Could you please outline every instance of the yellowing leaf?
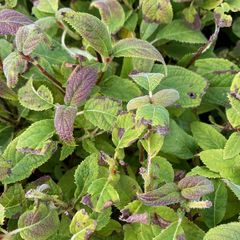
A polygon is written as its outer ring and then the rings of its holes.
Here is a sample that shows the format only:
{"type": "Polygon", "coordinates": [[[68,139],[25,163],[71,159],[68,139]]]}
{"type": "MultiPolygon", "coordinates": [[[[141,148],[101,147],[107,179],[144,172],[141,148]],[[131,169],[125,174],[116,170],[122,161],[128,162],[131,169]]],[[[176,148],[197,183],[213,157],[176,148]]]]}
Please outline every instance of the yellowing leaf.
{"type": "Polygon", "coordinates": [[[37,4],[36,5],[37,9],[40,11],[47,13],[55,13],[58,9],[58,1],[60,0],[38,0],[37,4]]]}

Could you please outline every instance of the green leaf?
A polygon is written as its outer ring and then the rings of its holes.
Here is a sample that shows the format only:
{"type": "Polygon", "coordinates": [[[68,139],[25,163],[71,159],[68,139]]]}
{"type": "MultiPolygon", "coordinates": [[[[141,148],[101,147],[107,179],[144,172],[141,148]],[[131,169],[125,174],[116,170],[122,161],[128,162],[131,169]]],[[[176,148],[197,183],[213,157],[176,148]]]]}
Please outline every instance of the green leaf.
{"type": "Polygon", "coordinates": [[[138,97],[142,95],[141,91],[135,83],[127,79],[121,78],[117,76],[112,76],[108,78],[101,82],[100,86],[101,88],[101,92],[106,96],[112,97],[123,101],[128,101],[132,99],[133,98],[138,97]]]}
{"type": "MultiPolygon", "coordinates": [[[[197,74],[191,71],[181,67],[168,65],[167,68],[168,75],[162,80],[157,90],[163,89],[167,89],[171,88],[177,90],[180,96],[180,98],[177,102],[181,107],[186,108],[199,106],[201,102],[202,98],[202,97],[205,93],[207,86],[207,82],[204,78],[197,74]]],[[[163,66],[159,65],[154,65],[153,70],[153,72],[163,72],[163,66]]]]}
{"type": "Polygon", "coordinates": [[[161,232],[160,235],[159,235],[152,240],[174,240],[185,239],[185,235],[183,230],[181,226],[181,222],[177,221],[175,222],[174,222],[161,232]]]}
{"type": "Polygon", "coordinates": [[[234,134],[233,132],[227,141],[226,144],[224,148],[224,159],[232,158],[239,154],[240,152],[239,146],[240,142],[240,137],[239,133],[235,132],[234,134]]]}
{"type": "Polygon", "coordinates": [[[157,40],[163,40],[161,39],[176,41],[184,43],[201,44],[205,43],[207,40],[203,34],[198,30],[195,30],[190,27],[187,23],[182,20],[174,20],[169,24],[162,28],[158,32],[155,38],[155,42],[157,40]]]}
{"type": "MultiPolygon", "coordinates": [[[[27,152],[31,152],[29,153],[24,153],[17,151],[16,150],[18,142],[21,146],[21,142],[18,140],[21,139],[21,134],[19,137],[14,139],[8,146],[4,152],[3,155],[4,159],[9,160],[12,166],[11,170],[11,174],[2,180],[3,184],[8,184],[23,180],[31,175],[33,170],[37,168],[49,160],[52,155],[52,154],[56,149],[56,143],[52,142],[45,142],[44,148],[38,150],[34,150],[31,148],[27,148],[27,152]],[[36,155],[36,153],[39,154],[39,153],[42,155],[36,155]],[[33,152],[35,154],[32,154],[32,150],[33,152]]],[[[30,142],[24,142],[28,144],[26,145],[32,145],[29,147],[33,147],[38,146],[38,142],[34,140],[31,140],[31,144],[30,142]]],[[[38,130],[38,133],[41,133],[41,130],[38,130]]]]}
{"type": "Polygon", "coordinates": [[[148,124],[153,126],[159,128],[159,131],[160,135],[163,130],[162,135],[165,135],[169,125],[169,114],[167,110],[164,107],[151,104],[147,104],[137,109],[136,116],[137,119],[140,119],[148,124]]]}
{"type": "Polygon", "coordinates": [[[232,222],[230,223],[221,225],[216,227],[209,230],[204,237],[204,240],[214,240],[218,239],[225,240],[238,240],[240,236],[240,223],[238,222],[232,222]]]}
{"type": "Polygon", "coordinates": [[[4,223],[5,213],[5,209],[3,205],[1,203],[0,205],[0,225],[3,225],[4,223]]]}
{"type": "Polygon", "coordinates": [[[99,158],[99,154],[95,153],[93,153],[82,161],[77,168],[74,175],[75,183],[77,186],[77,188],[75,192],[75,197],[79,197],[82,196],[87,193],[87,190],[89,186],[93,181],[97,179],[99,172],[99,167],[98,162],[99,158]]]}
{"type": "Polygon", "coordinates": [[[137,73],[135,74],[130,74],[129,76],[139,85],[145,89],[152,92],[160,83],[164,75],[160,73],[137,73]]]}
{"type": "Polygon", "coordinates": [[[180,192],[176,184],[174,183],[167,183],[165,184],[159,188],[145,193],[138,194],[137,196],[138,198],[144,205],[149,206],[161,206],[174,204],[179,203],[182,199],[180,192]]]}
{"type": "Polygon", "coordinates": [[[223,182],[219,181],[216,181],[214,186],[215,190],[214,192],[209,194],[206,196],[204,196],[203,200],[208,200],[212,202],[212,207],[208,209],[202,211],[204,221],[206,225],[210,228],[212,228],[218,225],[223,219],[225,215],[226,210],[227,202],[228,195],[227,190],[223,182]]]}
{"type": "Polygon", "coordinates": [[[232,158],[226,160],[223,156],[224,150],[222,149],[212,149],[210,150],[206,150],[202,152],[199,154],[202,161],[210,170],[215,172],[220,173],[221,177],[222,177],[234,182],[236,184],[240,184],[239,170],[240,166],[239,165],[240,157],[239,155],[232,158]]]}
{"type": "Polygon", "coordinates": [[[239,201],[240,199],[240,185],[235,184],[232,182],[226,179],[223,179],[224,183],[226,183],[227,187],[228,186],[238,199],[239,201]]]}
{"type": "Polygon", "coordinates": [[[152,96],[152,103],[158,105],[162,105],[160,106],[166,107],[170,106],[175,103],[175,102],[179,100],[180,97],[178,91],[177,91],[174,89],[164,89],[159,91],[152,96]]]}
{"type": "Polygon", "coordinates": [[[38,10],[46,13],[55,13],[58,9],[58,0],[40,0],[38,1],[36,6],[38,10]]]}
{"type": "Polygon", "coordinates": [[[130,57],[135,58],[146,59],[161,62],[164,66],[165,69],[165,62],[162,56],[158,50],[152,45],[146,41],[138,39],[133,38],[129,38],[127,39],[123,39],[119,41],[114,45],[113,50],[113,56],[116,57],[130,57]]]}
{"type": "Polygon", "coordinates": [[[83,209],[81,209],[75,214],[71,222],[70,227],[70,232],[75,235],[70,239],[78,240],[82,240],[89,239],[92,234],[95,230],[96,228],[97,222],[89,217],[88,213],[83,209]]]}
{"type": "Polygon", "coordinates": [[[49,146],[49,140],[53,135],[55,132],[52,119],[48,119],[46,120],[42,120],[34,123],[23,132],[18,138],[18,142],[16,147],[18,151],[25,153],[31,153],[37,155],[44,155],[45,151],[47,151],[49,146]]]}
{"type": "Polygon", "coordinates": [[[160,24],[169,24],[172,20],[173,16],[173,12],[171,3],[170,1],[160,0],[142,0],[142,7],[143,17],[146,22],[154,22],[160,24]]]}
{"type": "Polygon", "coordinates": [[[211,171],[207,168],[203,166],[199,167],[201,166],[197,166],[195,167],[191,170],[192,171],[188,173],[187,176],[193,176],[197,175],[202,176],[209,178],[220,178],[220,175],[218,173],[211,171]]]}
{"type": "Polygon", "coordinates": [[[36,91],[33,85],[33,81],[31,78],[26,84],[25,86],[19,89],[18,94],[19,101],[22,106],[31,110],[37,111],[41,111],[49,109],[53,107],[53,97],[51,92],[46,86],[42,85],[36,91]]]}
{"type": "Polygon", "coordinates": [[[71,10],[62,9],[64,10],[60,10],[60,16],[61,14],[64,21],[65,21],[73,27],[89,44],[91,46],[104,57],[108,57],[110,54],[112,49],[111,40],[109,33],[106,26],[96,17],[86,13],[75,12],[71,10]]]}
{"type": "Polygon", "coordinates": [[[236,128],[240,126],[240,112],[235,109],[233,107],[226,110],[226,112],[227,118],[231,125],[236,128]]]}
{"type": "Polygon", "coordinates": [[[191,129],[194,138],[200,147],[204,150],[213,149],[217,149],[224,148],[224,147],[226,143],[226,138],[220,133],[212,126],[208,124],[201,122],[196,122],[198,121],[191,123],[191,129]]]}
{"type": "Polygon", "coordinates": [[[145,96],[134,98],[129,101],[127,105],[127,110],[129,111],[137,109],[140,107],[141,107],[147,104],[150,104],[150,98],[147,94],[147,96],[145,96]]]}
{"type": "Polygon", "coordinates": [[[182,159],[188,159],[193,157],[195,153],[197,147],[195,142],[192,136],[188,135],[183,129],[179,127],[175,121],[171,120],[170,122],[169,131],[166,137],[165,137],[163,146],[161,150],[162,152],[174,155],[182,159]]]}
{"type": "Polygon", "coordinates": [[[86,118],[88,120],[94,125],[104,130],[111,130],[117,118],[117,115],[121,108],[121,104],[118,102],[105,97],[99,97],[97,98],[93,98],[87,101],[84,107],[84,115],[86,118]]]}
{"type": "Polygon", "coordinates": [[[88,192],[91,196],[91,203],[92,201],[94,207],[94,211],[98,212],[102,212],[103,210],[104,209],[109,207],[116,202],[120,201],[119,200],[119,196],[117,192],[107,178],[100,178],[98,179],[93,181],[91,185],[89,186],[88,191],[88,192]]]}
{"type": "Polygon", "coordinates": [[[115,33],[120,30],[120,28],[124,25],[125,19],[125,13],[120,3],[116,0],[97,0],[93,2],[92,1],[91,5],[99,9],[102,21],[106,24],[110,32],[114,34],[115,33]]]}
{"type": "Polygon", "coordinates": [[[128,147],[129,146],[140,137],[145,128],[145,127],[140,121],[136,121],[135,116],[131,113],[125,113],[127,114],[122,114],[118,116],[115,127],[114,128],[112,132],[112,139],[117,149],[124,148],[128,147]]]}
{"type": "Polygon", "coordinates": [[[17,96],[15,92],[7,86],[6,82],[0,79],[0,97],[4,99],[16,101],[17,100],[17,96]]]}
{"type": "Polygon", "coordinates": [[[17,83],[19,78],[19,74],[21,74],[25,72],[27,68],[27,61],[22,58],[21,55],[17,52],[12,52],[4,59],[3,64],[3,71],[5,76],[7,80],[7,86],[11,88],[15,87],[17,83]]]}
{"type": "Polygon", "coordinates": [[[240,10],[240,4],[239,0],[228,0],[224,1],[230,6],[231,11],[235,12],[239,12],[240,10]]]}
{"type": "Polygon", "coordinates": [[[18,226],[20,231],[21,227],[22,229],[20,232],[21,237],[25,240],[44,240],[55,234],[56,234],[57,229],[59,224],[59,220],[57,210],[55,209],[50,209],[44,204],[40,204],[40,206],[31,210],[26,211],[26,212],[21,215],[18,221],[18,226]]]}

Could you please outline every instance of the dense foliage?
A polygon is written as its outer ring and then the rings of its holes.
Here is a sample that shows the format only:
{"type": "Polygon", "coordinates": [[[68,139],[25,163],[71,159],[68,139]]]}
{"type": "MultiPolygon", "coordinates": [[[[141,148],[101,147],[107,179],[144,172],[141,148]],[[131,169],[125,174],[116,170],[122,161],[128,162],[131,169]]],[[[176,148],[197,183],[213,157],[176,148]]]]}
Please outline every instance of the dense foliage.
{"type": "Polygon", "coordinates": [[[240,224],[238,220],[240,209],[240,77],[239,69],[240,45],[240,0],[97,0],[93,1],[83,0],[5,0],[0,6],[0,189],[0,239],[9,240],[153,240],[240,240],[240,224]]]}

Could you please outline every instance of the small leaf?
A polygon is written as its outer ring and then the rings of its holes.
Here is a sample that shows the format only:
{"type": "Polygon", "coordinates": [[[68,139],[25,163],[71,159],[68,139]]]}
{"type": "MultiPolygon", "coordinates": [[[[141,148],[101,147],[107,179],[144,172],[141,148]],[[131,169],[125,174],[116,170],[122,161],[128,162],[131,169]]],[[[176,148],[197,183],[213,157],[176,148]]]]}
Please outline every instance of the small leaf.
{"type": "Polygon", "coordinates": [[[4,99],[15,101],[17,100],[17,96],[15,92],[7,86],[6,82],[0,79],[0,97],[4,99]]]}
{"type": "Polygon", "coordinates": [[[5,179],[5,178],[11,174],[11,170],[12,166],[11,165],[8,161],[4,161],[4,159],[2,160],[0,160],[0,181],[5,179]]]}
{"type": "Polygon", "coordinates": [[[27,56],[31,54],[37,47],[45,38],[45,36],[44,34],[38,26],[33,24],[29,24],[31,25],[24,26],[19,28],[16,35],[16,44],[17,50],[27,56]]]}
{"type": "Polygon", "coordinates": [[[129,38],[127,39],[123,39],[117,42],[114,47],[113,50],[113,56],[116,57],[130,57],[135,58],[146,59],[161,62],[164,66],[165,68],[165,62],[162,56],[158,50],[152,45],[146,41],[138,39],[133,38],[129,38]]]}
{"type": "Polygon", "coordinates": [[[129,111],[137,109],[140,107],[141,107],[147,104],[150,104],[150,99],[148,95],[146,96],[145,96],[134,98],[129,101],[127,105],[127,110],[129,111]]]}
{"type": "Polygon", "coordinates": [[[119,196],[117,192],[107,178],[100,178],[92,182],[88,189],[88,192],[91,196],[91,201],[94,207],[94,211],[98,212],[102,212],[104,209],[109,207],[116,202],[120,201],[119,200],[119,196]]]}
{"type": "Polygon", "coordinates": [[[95,231],[97,223],[96,220],[91,219],[85,209],[81,209],[75,214],[71,222],[70,227],[70,232],[75,235],[70,239],[75,240],[82,240],[89,239],[93,232],[95,231]]]}
{"type": "Polygon", "coordinates": [[[92,182],[97,179],[99,172],[99,166],[98,162],[99,158],[99,154],[95,153],[93,153],[82,161],[78,166],[76,170],[74,175],[75,183],[77,186],[77,188],[75,192],[75,196],[76,198],[82,196],[87,193],[87,189],[92,182]]]}
{"type": "Polygon", "coordinates": [[[36,6],[38,10],[46,13],[55,13],[58,9],[58,0],[38,0],[36,6]]]}
{"type": "Polygon", "coordinates": [[[226,142],[226,138],[220,133],[212,126],[208,124],[201,122],[196,122],[198,121],[191,123],[191,129],[194,138],[198,144],[203,150],[212,149],[217,149],[224,148],[226,142]]]}
{"type": "Polygon", "coordinates": [[[73,133],[74,127],[74,123],[76,116],[77,112],[77,108],[75,107],[56,104],[56,109],[54,121],[54,125],[57,133],[62,141],[69,143],[73,143],[74,141],[73,133]]]}
{"type": "Polygon", "coordinates": [[[159,131],[163,130],[163,135],[165,135],[169,125],[169,114],[167,110],[164,107],[150,104],[147,104],[137,109],[136,116],[137,119],[141,119],[148,124],[159,128],[159,131]]]}
{"type": "Polygon", "coordinates": [[[22,214],[19,219],[18,222],[18,227],[23,230],[19,232],[21,236],[24,240],[41,240],[46,239],[55,234],[56,234],[57,229],[59,224],[59,220],[57,210],[53,210],[48,208],[45,204],[41,204],[38,208],[34,208],[33,210],[29,210],[22,214]]]}
{"type": "Polygon", "coordinates": [[[179,203],[182,199],[181,195],[177,186],[175,183],[168,183],[155,190],[140,194],[137,195],[138,199],[143,202],[144,205],[151,206],[158,206],[169,205],[179,203]]]}
{"type": "Polygon", "coordinates": [[[31,78],[26,84],[25,86],[19,89],[18,94],[19,101],[21,105],[28,109],[36,111],[41,111],[49,109],[53,107],[53,99],[52,94],[48,88],[46,86],[42,85],[37,89],[39,90],[35,90],[33,86],[33,81],[31,78]]]}
{"type": "Polygon", "coordinates": [[[91,6],[93,6],[99,9],[102,20],[108,27],[109,31],[114,34],[115,33],[120,30],[120,28],[124,25],[125,19],[125,13],[120,3],[116,0],[96,0],[91,3],[91,6]]]}
{"type": "Polygon", "coordinates": [[[164,89],[159,91],[152,96],[152,103],[158,105],[162,105],[160,106],[166,107],[170,106],[175,103],[175,102],[179,100],[180,97],[178,91],[177,91],[174,89],[164,89]]]}
{"type": "Polygon", "coordinates": [[[159,73],[138,73],[134,74],[130,74],[129,76],[139,85],[145,89],[152,92],[159,84],[164,76],[163,74],[159,73]]]}
{"type": "Polygon", "coordinates": [[[234,134],[233,132],[227,141],[226,144],[224,148],[224,159],[232,158],[239,154],[240,152],[239,143],[240,145],[240,134],[236,132],[234,134]]]}
{"type": "Polygon", "coordinates": [[[99,98],[94,98],[87,101],[84,107],[84,115],[86,118],[88,120],[94,125],[104,130],[111,130],[115,121],[116,121],[118,112],[120,111],[121,107],[121,106],[118,102],[105,97],[97,97],[99,98]]]}
{"type": "Polygon", "coordinates": [[[19,74],[21,74],[25,72],[27,68],[27,61],[23,59],[19,53],[15,52],[13,52],[10,54],[4,59],[3,64],[3,71],[5,76],[7,80],[7,86],[11,88],[15,87],[15,86],[17,83],[19,78],[19,74]]]}
{"type": "Polygon", "coordinates": [[[0,205],[0,226],[4,224],[5,213],[5,209],[1,203],[0,205]]]}
{"type": "Polygon", "coordinates": [[[73,27],[89,44],[91,46],[104,57],[108,57],[110,55],[112,48],[110,36],[108,32],[107,27],[96,17],[92,15],[85,13],[75,12],[71,10],[66,10],[64,9],[59,11],[59,15],[62,15],[63,20],[65,21],[73,27]]]}
{"type": "Polygon", "coordinates": [[[171,22],[173,17],[173,12],[171,2],[167,0],[142,0],[142,7],[143,17],[146,22],[154,22],[160,24],[167,24],[171,22]]]}
{"type": "Polygon", "coordinates": [[[214,191],[214,187],[210,180],[207,179],[207,178],[200,176],[188,176],[179,181],[178,186],[180,190],[181,188],[181,195],[185,198],[191,200],[198,200],[203,196],[214,191]]]}
{"type": "Polygon", "coordinates": [[[204,237],[203,240],[214,240],[218,239],[225,240],[238,240],[240,237],[240,223],[238,222],[230,222],[232,223],[224,224],[223,224],[209,230],[204,237]]]}
{"type": "Polygon", "coordinates": [[[22,14],[14,10],[6,9],[1,11],[0,12],[0,35],[15,35],[20,27],[26,25],[31,24],[32,22],[29,18],[22,14]]]}
{"type": "Polygon", "coordinates": [[[87,98],[90,93],[92,88],[95,84],[97,80],[98,74],[97,76],[97,71],[95,68],[91,67],[85,67],[77,66],[72,73],[69,78],[67,84],[65,97],[64,98],[65,104],[75,105],[77,106],[83,101],[87,98]]]}

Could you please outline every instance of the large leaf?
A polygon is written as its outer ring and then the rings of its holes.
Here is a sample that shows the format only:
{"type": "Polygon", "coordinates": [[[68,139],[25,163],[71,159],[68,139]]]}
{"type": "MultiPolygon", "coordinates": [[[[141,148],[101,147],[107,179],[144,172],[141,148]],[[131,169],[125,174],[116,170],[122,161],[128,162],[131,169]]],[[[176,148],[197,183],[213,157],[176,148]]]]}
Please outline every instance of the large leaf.
{"type": "Polygon", "coordinates": [[[120,111],[121,107],[120,103],[118,102],[105,97],[97,97],[99,98],[94,98],[87,101],[84,107],[84,115],[86,118],[88,120],[94,125],[104,130],[111,130],[115,121],[116,121],[118,112],[120,111]]]}
{"type": "Polygon", "coordinates": [[[91,6],[93,6],[99,9],[101,16],[103,22],[107,25],[109,30],[111,33],[115,33],[124,25],[125,19],[125,13],[120,3],[116,0],[97,0],[93,2],[92,2],[91,6]]]}
{"type": "MultiPolygon", "coordinates": [[[[181,67],[168,65],[167,68],[168,75],[162,80],[158,88],[156,89],[160,90],[161,89],[172,88],[178,91],[180,98],[177,102],[180,106],[184,108],[193,107],[200,105],[202,98],[202,97],[205,93],[207,86],[207,82],[204,78],[197,74],[191,71],[181,67]]],[[[154,65],[153,70],[153,72],[163,72],[163,66],[159,65],[154,65]]]]}
{"type": "Polygon", "coordinates": [[[204,36],[199,30],[195,30],[193,29],[183,21],[181,20],[174,20],[173,22],[169,24],[164,27],[157,33],[156,38],[156,39],[161,40],[161,39],[170,40],[186,43],[197,43],[201,44],[206,42],[206,38],[204,36]]]}
{"type": "Polygon", "coordinates": [[[226,138],[220,133],[212,126],[208,124],[201,122],[196,122],[198,121],[191,123],[191,129],[194,138],[200,147],[204,150],[213,149],[217,149],[224,148],[226,142],[226,138]]]}
{"type": "MultiPolygon", "coordinates": [[[[164,60],[163,58],[159,51],[152,45],[146,41],[138,39],[133,38],[129,38],[127,39],[123,39],[117,42],[114,47],[113,50],[113,56],[116,57],[130,57],[135,58],[146,59],[161,62],[164,66],[165,64],[164,60]]],[[[163,70],[162,73],[164,72],[163,70]]]]}
{"type": "Polygon", "coordinates": [[[65,9],[59,11],[62,16],[64,21],[65,21],[71,25],[92,47],[104,57],[108,57],[111,52],[112,48],[110,36],[108,32],[107,27],[96,17],[86,13],[78,13],[71,10],[67,10],[66,12],[65,9]]]}
{"type": "Polygon", "coordinates": [[[70,232],[75,235],[70,239],[73,240],[82,240],[89,239],[93,232],[95,231],[97,223],[96,220],[91,219],[88,214],[84,209],[81,209],[75,214],[71,222],[70,227],[70,232]]]}
{"type": "Polygon", "coordinates": [[[49,109],[53,107],[53,97],[51,92],[46,86],[42,85],[36,90],[33,85],[33,81],[31,78],[26,84],[26,85],[19,89],[18,93],[18,97],[20,104],[26,108],[36,111],[41,111],[49,109]]]}
{"type": "Polygon", "coordinates": [[[172,6],[170,1],[160,0],[142,0],[142,7],[143,17],[146,22],[155,22],[159,24],[167,24],[171,22],[173,17],[173,13],[172,6]]]}
{"type": "Polygon", "coordinates": [[[240,237],[240,223],[238,222],[231,222],[233,223],[225,224],[221,225],[216,227],[209,230],[204,237],[204,240],[214,240],[218,239],[225,240],[238,240],[240,237]]]}
{"type": "Polygon", "coordinates": [[[1,11],[0,12],[0,35],[7,35],[5,34],[15,35],[18,29],[22,26],[27,25],[32,23],[32,21],[27,17],[21,13],[18,12],[14,10],[6,9],[1,11]]]}
{"type": "Polygon", "coordinates": [[[46,205],[42,204],[37,208],[32,209],[34,210],[29,210],[22,214],[19,219],[18,222],[18,227],[23,229],[20,233],[21,237],[25,240],[41,240],[46,239],[56,233],[59,222],[58,214],[56,209],[49,209],[46,205]]]}
{"type": "Polygon", "coordinates": [[[77,108],[76,107],[61,105],[57,104],[59,105],[56,105],[56,109],[54,121],[54,125],[57,133],[62,141],[67,142],[65,143],[70,143],[74,142],[73,132],[74,128],[74,123],[76,116],[77,112],[77,108]]]}
{"type": "Polygon", "coordinates": [[[240,145],[240,134],[236,132],[234,134],[233,132],[227,141],[226,144],[224,148],[224,157],[225,159],[232,158],[239,154],[240,152],[239,143],[240,145]]]}
{"type": "Polygon", "coordinates": [[[95,68],[89,67],[85,67],[77,66],[72,73],[69,78],[67,83],[66,92],[64,99],[64,100],[66,104],[75,105],[77,106],[88,97],[92,88],[95,84],[97,80],[98,74],[97,76],[97,71],[95,68]]]}

